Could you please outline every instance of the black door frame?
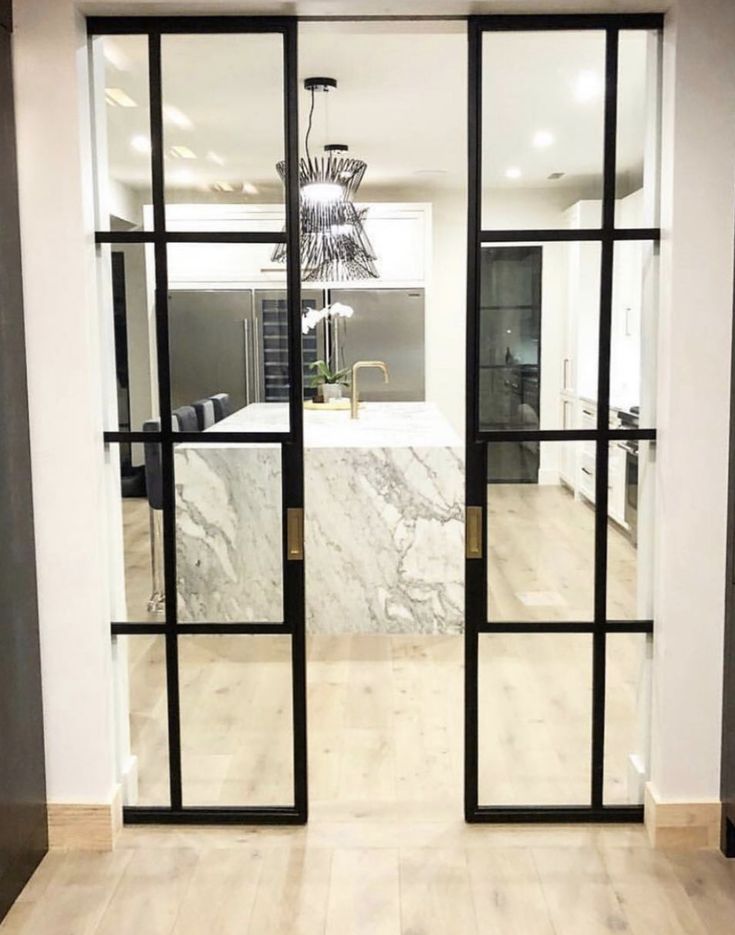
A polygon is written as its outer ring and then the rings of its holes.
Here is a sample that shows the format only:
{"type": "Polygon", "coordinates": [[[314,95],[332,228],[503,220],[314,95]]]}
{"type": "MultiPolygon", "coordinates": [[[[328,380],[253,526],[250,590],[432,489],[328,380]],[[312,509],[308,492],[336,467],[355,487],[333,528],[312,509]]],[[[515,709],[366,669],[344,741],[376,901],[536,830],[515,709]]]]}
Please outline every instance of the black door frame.
{"type": "MultiPolygon", "coordinates": [[[[487,623],[487,563],[466,558],[465,635],[465,819],[470,822],[641,821],[643,806],[605,806],[602,799],[604,755],[606,636],[611,633],[653,633],[653,620],[621,621],[606,618],[608,443],[617,439],[655,440],[655,429],[609,429],[608,420],[610,365],[609,360],[614,244],[625,240],[660,241],[659,228],[624,229],[614,227],[618,36],[621,29],[662,30],[663,14],[499,15],[446,18],[468,22],[468,277],[467,281],[466,506],[481,508],[481,552],[487,551],[485,516],[488,441],[592,441],[596,442],[595,620],[584,623],[487,623]],[[481,230],[482,61],[481,52],[483,32],[521,30],[602,30],[606,36],[606,73],[602,227],[598,229],[481,230]],[[533,243],[594,241],[602,245],[597,428],[590,430],[534,430],[480,431],[478,410],[479,262],[481,243],[533,243]],[[489,806],[478,803],[478,640],[481,633],[589,633],[593,639],[592,764],[589,806],[489,806]]],[[[173,433],[170,419],[167,302],[167,244],[178,242],[227,243],[289,243],[288,269],[290,376],[290,429],[288,433],[207,433],[207,442],[274,442],[282,445],[285,623],[178,624],[175,599],[169,602],[166,623],[112,622],[112,635],[160,634],[166,641],[171,807],[125,807],[126,822],[187,823],[304,823],[308,817],[304,563],[287,560],[287,509],[303,509],[303,435],[299,249],[297,29],[300,17],[192,16],[175,17],[92,17],[87,20],[89,35],[147,35],[149,43],[149,63],[154,231],[96,232],[97,244],[149,243],[154,245],[160,411],[164,414],[160,433],[105,431],[105,444],[160,441],[163,461],[166,594],[176,595],[173,443],[202,440],[201,434],[173,433]],[[160,40],[162,34],[280,33],[284,40],[284,80],[287,175],[287,234],[165,232],[160,40]],[[237,634],[274,633],[292,636],[294,744],[294,804],[280,807],[186,807],[182,805],[177,640],[179,634],[237,634]]],[[[424,20],[438,17],[342,17],[338,19],[424,20]]]]}
{"type": "Polygon", "coordinates": [[[165,639],[170,806],[136,806],[123,808],[124,820],[130,823],[304,824],[308,817],[304,558],[289,554],[289,521],[303,522],[304,487],[303,470],[303,421],[299,225],[297,23],[292,17],[191,17],[92,17],[87,20],[88,36],[138,35],[147,37],[150,99],[152,197],[154,226],[152,231],[96,232],[96,244],[153,244],[155,260],[155,300],[160,432],[105,431],[105,445],[139,442],[160,443],[163,487],[164,577],[167,598],[165,623],[112,621],[112,636],[155,634],[165,639]],[[161,47],[162,36],[177,34],[253,34],[279,34],[283,42],[284,144],[286,163],[286,232],[167,232],[165,214],[161,47]],[[208,243],[287,243],[287,272],[290,391],[288,432],[224,432],[190,433],[173,431],[170,398],[167,244],[185,242],[208,243]],[[239,622],[179,623],[177,618],[174,444],[193,441],[216,445],[224,443],[275,443],[281,446],[282,482],[282,554],[284,574],[284,620],[280,623],[239,622]],[[183,805],[178,648],[179,635],[236,635],[263,634],[291,636],[294,802],[280,806],[248,806],[196,807],[183,805]]]}
{"type": "Polygon", "coordinates": [[[609,428],[610,349],[614,249],[616,242],[631,240],[659,242],[659,228],[624,229],[615,227],[618,43],[620,30],[662,30],[663,14],[581,15],[508,15],[469,17],[467,331],[466,360],[466,505],[480,521],[479,539],[465,561],[465,817],[468,822],[580,822],[643,821],[643,805],[610,806],[603,803],[606,659],[608,633],[653,633],[653,620],[620,621],[607,619],[607,551],[608,445],[617,438],[655,440],[655,429],[613,429],[609,428]],[[515,31],[549,31],[554,30],[604,30],[606,41],[602,223],[598,229],[574,229],[482,230],[482,42],[484,33],[515,31]],[[593,241],[601,244],[601,268],[597,426],[590,430],[481,430],[479,416],[479,350],[480,254],[481,244],[563,242],[593,241]],[[487,448],[489,442],[594,440],[596,447],[596,488],[594,588],[594,620],[587,622],[558,623],[488,622],[487,577],[487,448]],[[502,806],[479,803],[478,781],[479,755],[478,676],[479,637],[491,633],[591,634],[592,638],[592,705],[590,804],[575,806],[502,806]]]}

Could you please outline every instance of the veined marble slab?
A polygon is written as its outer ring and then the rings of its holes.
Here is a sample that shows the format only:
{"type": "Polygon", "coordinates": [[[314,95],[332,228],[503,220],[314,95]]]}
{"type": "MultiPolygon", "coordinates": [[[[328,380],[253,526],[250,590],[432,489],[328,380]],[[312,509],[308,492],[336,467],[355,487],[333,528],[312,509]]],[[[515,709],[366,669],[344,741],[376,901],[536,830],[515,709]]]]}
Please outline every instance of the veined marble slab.
{"type": "Polygon", "coordinates": [[[176,447],[174,455],[176,490],[176,536],[178,616],[180,622],[279,622],[283,620],[282,517],[281,456],[279,446],[197,446],[184,444],[176,447]]]}
{"type": "MultiPolygon", "coordinates": [[[[427,404],[366,404],[355,422],[345,412],[305,412],[305,549],[307,628],[312,632],[458,632],[463,625],[464,561],[464,452],[459,439],[434,406],[427,404]]],[[[177,498],[177,570],[180,620],[239,621],[280,621],[282,600],[280,449],[276,446],[207,445],[195,443],[176,446],[175,455],[177,498]]],[[[259,404],[240,411],[217,425],[216,430],[269,431],[282,424],[286,409],[278,404],[259,404]]]]}

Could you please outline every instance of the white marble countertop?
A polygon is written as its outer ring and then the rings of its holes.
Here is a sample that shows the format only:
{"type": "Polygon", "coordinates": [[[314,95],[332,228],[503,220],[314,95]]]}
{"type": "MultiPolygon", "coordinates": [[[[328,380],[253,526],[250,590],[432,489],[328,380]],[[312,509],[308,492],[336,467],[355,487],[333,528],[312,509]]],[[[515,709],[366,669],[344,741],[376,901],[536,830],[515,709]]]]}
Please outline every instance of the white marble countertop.
{"type": "MultiPolygon", "coordinates": [[[[438,447],[461,448],[464,443],[434,403],[422,402],[397,402],[393,403],[363,402],[360,407],[358,420],[351,420],[349,411],[304,410],[304,448],[427,448],[438,447]]],[[[256,403],[243,408],[217,423],[208,431],[279,432],[288,431],[288,406],[284,403],[256,403]]]]}

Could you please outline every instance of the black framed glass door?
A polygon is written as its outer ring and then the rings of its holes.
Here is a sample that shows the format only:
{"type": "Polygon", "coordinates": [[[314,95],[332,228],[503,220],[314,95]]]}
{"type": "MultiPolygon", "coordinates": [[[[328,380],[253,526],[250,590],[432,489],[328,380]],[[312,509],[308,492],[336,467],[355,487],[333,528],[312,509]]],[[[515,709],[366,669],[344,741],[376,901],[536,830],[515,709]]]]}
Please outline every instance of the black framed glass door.
{"type": "Polygon", "coordinates": [[[465,726],[465,817],[470,822],[643,820],[642,794],[647,771],[646,684],[652,631],[652,512],[655,441],[655,284],[659,234],[657,211],[659,16],[498,16],[469,18],[469,186],[467,340],[465,726]]]}
{"type": "Polygon", "coordinates": [[[121,733],[136,775],[127,779],[126,822],[301,823],[308,819],[303,526],[303,388],[299,231],[296,21],[290,18],[208,17],[89,18],[88,22],[93,73],[98,209],[96,238],[100,269],[103,340],[109,329],[110,252],[127,251],[130,383],[129,418],[121,425],[115,404],[107,407],[104,440],[108,459],[114,466],[121,446],[131,445],[146,481],[145,497],[123,514],[127,589],[113,601],[112,639],[130,691],[129,716],[121,733]],[[268,273],[286,304],[277,336],[279,396],[257,395],[259,369],[264,370],[262,325],[252,315],[252,279],[269,265],[274,247],[286,244],[286,267],[268,273]],[[258,211],[241,210],[249,190],[263,193],[258,211]],[[240,195],[212,208],[223,191],[240,195]],[[285,183],[275,167],[284,159],[285,183]],[[217,367],[225,348],[228,367],[217,367]]]}

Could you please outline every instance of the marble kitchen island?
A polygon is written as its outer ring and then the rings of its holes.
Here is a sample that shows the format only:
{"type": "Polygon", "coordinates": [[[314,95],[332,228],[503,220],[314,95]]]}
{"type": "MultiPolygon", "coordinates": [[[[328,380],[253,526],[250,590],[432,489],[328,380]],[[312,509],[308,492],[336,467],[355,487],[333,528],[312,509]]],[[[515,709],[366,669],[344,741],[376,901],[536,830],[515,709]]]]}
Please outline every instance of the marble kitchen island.
{"type": "MultiPolygon", "coordinates": [[[[351,420],[349,411],[304,411],[306,608],[308,631],[325,633],[455,633],[461,630],[463,615],[463,579],[464,453],[461,440],[434,405],[426,403],[362,403],[359,420],[351,420]]],[[[281,473],[280,446],[227,444],[212,446],[186,442],[175,448],[178,611],[181,622],[276,622],[282,620],[281,473]]],[[[251,404],[214,426],[217,431],[283,431],[287,422],[286,404],[251,404]]]]}

